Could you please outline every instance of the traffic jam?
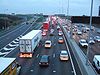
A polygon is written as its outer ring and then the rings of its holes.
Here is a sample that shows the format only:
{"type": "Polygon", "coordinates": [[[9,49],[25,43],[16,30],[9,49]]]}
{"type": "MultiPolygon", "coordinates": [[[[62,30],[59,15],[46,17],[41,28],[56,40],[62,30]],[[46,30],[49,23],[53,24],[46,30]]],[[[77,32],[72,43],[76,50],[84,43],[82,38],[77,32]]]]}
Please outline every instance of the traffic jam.
{"type": "MultiPolygon", "coordinates": [[[[46,21],[42,23],[41,29],[33,30],[29,32],[25,35],[20,37],[19,40],[19,50],[17,50],[18,52],[16,57],[17,59],[15,62],[15,58],[12,62],[10,62],[9,61],[8,66],[7,66],[3,68],[5,70],[2,70],[1,75],[5,74],[9,72],[10,71],[15,75],[16,75],[17,72],[17,75],[21,74],[19,75],[25,75],[29,74],[30,71],[30,75],[32,74],[38,75],[42,74],[44,75],[44,73],[45,69],[44,71],[41,71],[42,68],[40,67],[44,67],[48,69],[45,71],[47,71],[45,75],[47,75],[49,71],[52,70],[51,75],[53,71],[53,73],[55,73],[59,74],[60,72],[60,75],[61,75],[63,71],[64,73],[65,74],[74,75],[74,72],[72,72],[74,68],[73,67],[72,63],[74,62],[70,61],[71,57],[70,57],[68,52],[69,48],[67,47],[66,46],[65,38],[62,31],[60,26],[57,22],[57,17],[53,16],[51,17],[46,18],[46,21]],[[16,71],[11,70],[8,68],[7,67],[12,64],[13,61],[17,66],[15,67],[16,71]],[[33,65],[35,64],[39,66],[31,67],[31,65],[33,65]],[[40,72],[35,71],[33,69],[37,69],[38,68],[40,72]],[[53,69],[49,69],[52,68],[52,65],[54,69],[55,68],[55,70],[53,69]],[[64,69],[61,70],[60,68],[63,68],[64,65],[64,69]],[[6,69],[8,71],[5,73],[6,69]],[[69,69],[66,68],[69,67],[69,69]],[[33,71],[35,72],[33,74],[33,71]],[[46,67],[50,67],[48,68],[46,67]],[[28,58],[30,59],[27,59],[28,58]],[[55,62],[56,61],[58,62],[55,62]],[[27,65],[24,65],[25,64],[27,65]],[[30,68],[27,68],[28,67],[30,68]],[[32,70],[29,70],[30,69],[32,70]],[[38,74],[39,73],[41,74],[38,74]]],[[[10,53],[8,53],[10,56],[11,57],[10,53]]],[[[9,60],[11,60],[10,57],[9,60]]],[[[13,51],[15,51],[14,49],[13,51]]]]}
{"type": "Polygon", "coordinates": [[[63,25],[62,26],[67,30],[67,34],[68,32],[71,36],[72,33],[72,38],[74,39],[77,44],[81,49],[86,56],[87,54],[87,50],[89,50],[88,56],[89,58],[89,60],[92,64],[94,68],[94,70],[95,68],[97,72],[100,73],[100,66],[99,68],[100,62],[100,28],[96,27],[95,28],[96,24],[95,26],[93,24],[90,28],[89,24],[75,23],[73,23],[69,20],[64,21],[66,20],[61,20],[63,21],[63,25]]]}

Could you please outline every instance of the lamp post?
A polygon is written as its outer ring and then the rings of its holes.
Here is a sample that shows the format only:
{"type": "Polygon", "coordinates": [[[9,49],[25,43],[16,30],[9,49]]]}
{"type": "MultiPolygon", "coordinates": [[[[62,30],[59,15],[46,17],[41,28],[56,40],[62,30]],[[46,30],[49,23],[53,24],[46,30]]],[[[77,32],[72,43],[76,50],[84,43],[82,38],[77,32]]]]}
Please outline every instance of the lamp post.
{"type": "Polygon", "coordinates": [[[68,0],[67,11],[67,18],[68,20],[69,10],[69,0],[68,0]]]}
{"type": "Polygon", "coordinates": [[[90,42],[91,31],[92,21],[92,17],[93,5],[93,0],[91,0],[91,6],[90,19],[90,23],[89,27],[90,29],[88,35],[88,45],[86,57],[86,65],[88,65],[88,60],[89,60],[88,56],[89,56],[90,47],[89,40],[90,42]]]}

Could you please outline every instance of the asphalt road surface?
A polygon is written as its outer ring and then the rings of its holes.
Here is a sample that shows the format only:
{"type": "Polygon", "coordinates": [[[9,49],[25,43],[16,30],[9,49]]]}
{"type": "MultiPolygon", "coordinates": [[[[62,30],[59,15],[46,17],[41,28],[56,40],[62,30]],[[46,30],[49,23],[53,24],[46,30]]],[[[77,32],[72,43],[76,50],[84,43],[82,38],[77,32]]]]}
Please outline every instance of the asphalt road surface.
{"type": "Polygon", "coordinates": [[[67,61],[60,61],[59,59],[59,55],[60,51],[65,49],[66,50],[67,50],[65,44],[60,44],[58,43],[58,39],[59,35],[58,37],[58,32],[56,28],[55,29],[54,34],[56,35],[52,36],[49,36],[49,31],[46,36],[43,36],[41,44],[36,48],[32,58],[19,58],[19,48],[17,48],[6,56],[7,57],[13,57],[17,58],[17,61],[21,64],[22,68],[20,74],[21,75],[74,75],[72,68],[72,66],[70,60],[70,59],[67,61]],[[50,62],[49,67],[41,67],[39,66],[39,62],[41,55],[43,55],[46,54],[50,56],[50,62]],[[44,42],[47,40],[51,40],[52,42],[52,47],[50,49],[46,49],[44,46],[44,42]]]}

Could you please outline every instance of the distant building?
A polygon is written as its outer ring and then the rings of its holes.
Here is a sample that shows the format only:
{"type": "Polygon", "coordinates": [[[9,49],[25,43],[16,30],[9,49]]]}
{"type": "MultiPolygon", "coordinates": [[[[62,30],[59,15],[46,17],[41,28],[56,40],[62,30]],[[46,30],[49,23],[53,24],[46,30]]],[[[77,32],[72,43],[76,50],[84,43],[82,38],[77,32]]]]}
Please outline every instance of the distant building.
{"type": "Polygon", "coordinates": [[[99,12],[98,16],[100,16],[100,5],[99,8],[99,12]]]}

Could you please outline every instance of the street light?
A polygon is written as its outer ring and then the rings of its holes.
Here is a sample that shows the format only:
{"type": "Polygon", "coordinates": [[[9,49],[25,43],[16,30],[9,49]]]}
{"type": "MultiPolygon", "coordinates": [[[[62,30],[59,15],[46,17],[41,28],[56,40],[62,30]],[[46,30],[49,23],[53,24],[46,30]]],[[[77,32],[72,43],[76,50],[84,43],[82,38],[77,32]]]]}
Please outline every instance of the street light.
{"type": "Polygon", "coordinates": [[[88,45],[86,57],[86,65],[88,65],[88,62],[89,58],[88,57],[90,49],[90,44],[89,44],[91,33],[91,29],[92,21],[92,17],[93,5],[93,0],[91,0],[91,6],[90,19],[90,23],[89,27],[90,29],[88,35],[88,45]]]}
{"type": "Polygon", "coordinates": [[[68,20],[69,10],[69,0],[68,1],[67,12],[67,18],[68,20]]]}

